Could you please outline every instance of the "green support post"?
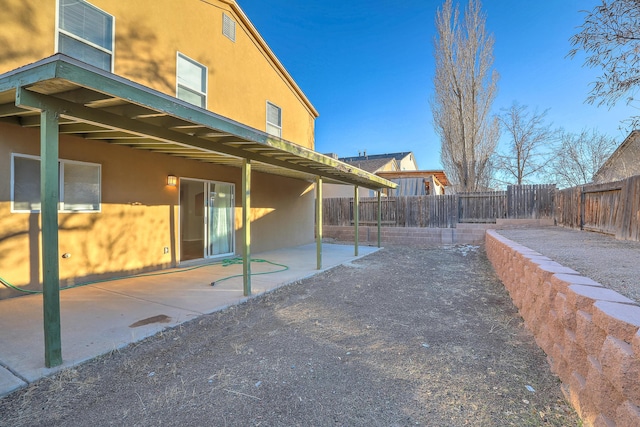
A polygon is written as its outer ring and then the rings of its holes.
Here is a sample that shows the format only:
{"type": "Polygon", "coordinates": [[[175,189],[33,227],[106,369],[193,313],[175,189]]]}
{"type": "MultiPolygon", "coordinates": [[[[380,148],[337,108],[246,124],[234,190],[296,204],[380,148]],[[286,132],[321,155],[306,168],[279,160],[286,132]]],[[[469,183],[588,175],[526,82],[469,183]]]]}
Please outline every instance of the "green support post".
{"type": "Polygon", "coordinates": [[[380,248],[381,246],[381,192],[382,191],[378,190],[377,195],[377,202],[378,206],[377,217],[377,247],[380,248]]]}
{"type": "Polygon", "coordinates": [[[250,239],[250,224],[251,226],[250,209],[251,181],[251,162],[247,159],[243,159],[242,172],[242,207],[243,213],[242,217],[243,235],[243,284],[244,296],[251,296],[251,263],[250,248],[251,244],[250,239]]]}
{"type": "Polygon", "coordinates": [[[359,187],[354,185],[354,201],[353,205],[354,215],[355,239],[354,252],[354,256],[358,256],[359,234],[359,202],[358,191],[359,187]]]}
{"type": "Polygon", "coordinates": [[[316,181],[316,236],[317,258],[317,268],[318,270],[322,269],[322,248],[323,226],[323,222],[322,213],[323,209],[322,202],[323,202],[322,195],[322,177],[317,176],[316,181]]]}
{"type": "Polygon", "coordinates": [[[59,140],[59,115],[57,111],[43,110],[41,114],[41,204],[42,250],[44,340],[45,348],[45,366],[51,368],[62,364],[60,304],[58,229],[59,178],[59,140]]]}

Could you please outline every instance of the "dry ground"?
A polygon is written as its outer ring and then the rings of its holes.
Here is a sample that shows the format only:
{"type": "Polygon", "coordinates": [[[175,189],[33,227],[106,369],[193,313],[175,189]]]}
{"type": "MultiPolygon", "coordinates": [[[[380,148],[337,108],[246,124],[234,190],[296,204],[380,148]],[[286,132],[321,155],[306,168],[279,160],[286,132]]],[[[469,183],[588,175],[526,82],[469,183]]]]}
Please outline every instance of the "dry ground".
{"type": "Polygon", "coordinates": [[[498,230],[500,234],[529,248],[549,257],[565,266],[573,269],[584,275],[621,294],[640,303],[640,262],[640,242],[632,241],[617,240],[612,236],[593,232],[576,230],[559,227],[547,227],[539,229],[524,229],[498,230]]]}
{"type": "Polygon", "coordinates": [[[550,373],[544,353],[535,345],[480,247],[453,246],[445,247],[390,247],[348,265],[342,266],[237,306],[196,320],[34,384],[0,400],[0,426],[204,425],[219,426],[497,426],[580,425],[579,419],[563,400],[558,379],[550,373]]]}

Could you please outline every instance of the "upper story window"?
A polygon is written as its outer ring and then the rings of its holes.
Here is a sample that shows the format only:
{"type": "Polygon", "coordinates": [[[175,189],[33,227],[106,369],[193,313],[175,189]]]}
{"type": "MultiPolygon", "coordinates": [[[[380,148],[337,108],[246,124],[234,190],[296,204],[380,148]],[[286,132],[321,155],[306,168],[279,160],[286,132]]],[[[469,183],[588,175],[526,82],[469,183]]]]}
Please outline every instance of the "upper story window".
{"type": "MultiPolygon", "coordinates": [[[[60,160],[58,164],[59,168],[59,210],[65,212],[96,212],[100,210],[101,196],[101,166],[98,164],[65,160],[60,160]]],[[[40,157],[13,154],[12,159],[12,199],[14,212],[36,212],[40,210],[41,204],[40,157]]]]}
{"type": "Polygon", "coordinates": [[[113,71],[113,54],[114,18],[110,15],[83,0],[59,0],[58,23],[58,36],[57,40],[58,46],[58,51],[107,71],[113,71]]]}
{"type": "Polygon", "coordinates": [[[272,103],[267,100],[267,105],[266,118],[267,116],[266,125],[266,129],[267,133],[280,137],[282,137],[282,112],[281,108],[272,103]]]}
{"type": "Polygon", "coordinates": [[[178,52],[177,67],[177,97],[185,101],[206,109],[207,73],[207,68],[203,65],[178,52]]]}
{"type": "Polygon", "coordinates": [[[231,17],[230,18],[227,14],[223,13],[223,24],[222,28],[223,34],[224,35],[231,40],[235,42],[236,38],[236,24],[231,17]]]}

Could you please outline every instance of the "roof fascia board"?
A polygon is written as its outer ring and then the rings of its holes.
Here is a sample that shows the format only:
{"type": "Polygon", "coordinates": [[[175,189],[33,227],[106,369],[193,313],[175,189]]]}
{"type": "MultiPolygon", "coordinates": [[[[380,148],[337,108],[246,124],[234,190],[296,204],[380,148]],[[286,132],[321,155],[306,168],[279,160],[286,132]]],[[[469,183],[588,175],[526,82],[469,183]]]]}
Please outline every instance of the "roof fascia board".
{"type": "Polygon", "coordinates": [[[51,79],[56,77],[59,63],[58,58],[52,56],[36,63],[26,65],[6,73],[0,78],[0,92],[8,91],[19,87],[32,85],[40,81],[51,79]]]}

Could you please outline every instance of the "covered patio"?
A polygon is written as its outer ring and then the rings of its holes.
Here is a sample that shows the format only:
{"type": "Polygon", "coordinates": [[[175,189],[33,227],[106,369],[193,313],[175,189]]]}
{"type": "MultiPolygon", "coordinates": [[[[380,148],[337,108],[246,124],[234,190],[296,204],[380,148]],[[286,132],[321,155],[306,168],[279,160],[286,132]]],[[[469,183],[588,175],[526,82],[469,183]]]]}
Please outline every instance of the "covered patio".
{"type": "MultiPolygon", "coordinates": [[[[14,309],[9,316],[17,319],[25,301],[36,301],[44,307],[40,325],[44,325],[44,364],[49,368],[63,364],[61,328],[60,265],[58,215],[59,189],[59,135],[74,135],[85,139],[159,153],[200,162],[234,167],[242,170],[242,216],[241,220],[242,240],[238,245],[242,258],[242,293],[245,297],[252,294],[251,232],[251,170],[316,183],[315,257],[313,261],[318,271],[327,265],[322,243],[322,181],[355,185],[355,195],[359,186],[379,191],[396,186],[391,182],[296,144],[278,138],[60,54],[50,57],[0,76],[0,121],[28,128],[40,128],[40,169],[41,183],[40,212],[43,297],[21,298],[17,301],[2,301],[4,314],[14,309]]],[[[188,316],[189,310],[182,313],[166,314],[171,318],[188,316]]],[[[354,255],[358,256],[357,219],[354,255]]],[[[10,320],[4,329],[10,333],[14,326],[10,320]]],[[[19,338],[31,340],[38,339],[32,334],[19,338]]],[[[91,335],[99,339],[99,331],[91,331],[91,335]]],[[[130,314],[140,317],[133,306],[130,314]]],[[[87,293],[89,288],[80,288],[77,292],[87,293]]],[[[66,356],[67,363],[79,360],[66,356]]],[[[3,354],[8,346],[3,343],[3,354]]]]}
{"type": "MultiPolygon", "coordinates": [[[[60,292],[61,328],[65,352],[64,363],[54,368],[43,367],[43,295],[32,295],[0,301],[0,397],[42,377],[141,340],[162,330],[245,301],[250,297],[243,296],[242,281],[242,264],[226,266],[218,262],[190,268],[179,268],[67,289],[60,292]]],[[[324,267],[318,271],[315,261],[315,244],[257,254],[256,258],[270,262],[253,262],[253,295],[262,294],[374,252],[378,248],[362,247],[360,256],[354,256],[353,245],[322,244],[324,267]]]]}

